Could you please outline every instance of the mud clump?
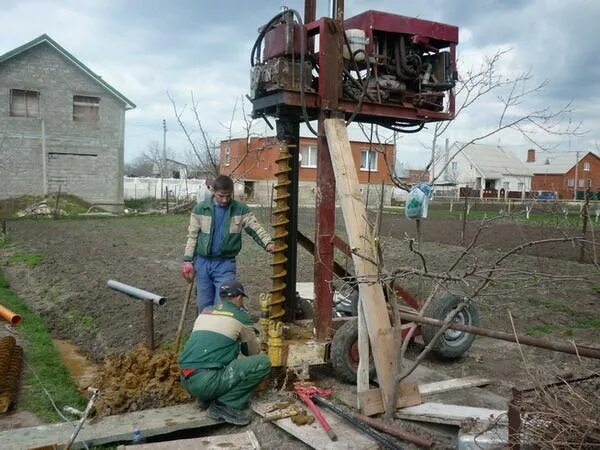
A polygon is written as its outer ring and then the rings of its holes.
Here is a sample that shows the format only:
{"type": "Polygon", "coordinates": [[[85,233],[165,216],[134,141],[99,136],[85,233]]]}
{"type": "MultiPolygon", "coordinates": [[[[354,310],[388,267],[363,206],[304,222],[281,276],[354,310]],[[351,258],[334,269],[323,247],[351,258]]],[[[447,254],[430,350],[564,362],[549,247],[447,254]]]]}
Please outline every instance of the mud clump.
{"type": "Polygon", "coordinates": [[[179,380],[179,368],[177,360],[177,354],[171,351],[165,351],[153,353],[146,347],[138,344],[130,353],[108,355],[100,369],[93,385],[102,392],[95,406],[99,417],[153,408],[159,408],[191,401],[191,397],[181,386],[179,380]]]}

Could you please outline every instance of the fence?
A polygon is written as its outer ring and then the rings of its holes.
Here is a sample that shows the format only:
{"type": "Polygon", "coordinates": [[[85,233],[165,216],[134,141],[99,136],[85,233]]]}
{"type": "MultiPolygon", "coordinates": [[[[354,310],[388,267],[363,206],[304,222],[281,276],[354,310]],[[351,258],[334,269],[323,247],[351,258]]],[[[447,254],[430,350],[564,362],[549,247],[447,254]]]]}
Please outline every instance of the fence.
{"type": "Polygon", "coordinates": [[[124,200],[135,200],[145,198],[151,198],[160,199],[165,198],[167,191],[170,199],[185,200],[204,195],[206,188],[205,180],[201,179],[182,179],[166,178],[136,177],[124,177],[124,200]]]}

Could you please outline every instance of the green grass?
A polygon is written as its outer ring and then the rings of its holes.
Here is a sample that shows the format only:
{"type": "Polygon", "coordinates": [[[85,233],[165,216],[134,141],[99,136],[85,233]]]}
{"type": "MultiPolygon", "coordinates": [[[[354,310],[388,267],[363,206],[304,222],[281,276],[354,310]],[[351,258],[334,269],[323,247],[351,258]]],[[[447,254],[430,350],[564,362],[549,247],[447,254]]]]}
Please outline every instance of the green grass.
{"type": "Polygon", "coordinates": [[[30,268],[33,268],[39,265],[43,260],[43,255],[38,253],[18,253],[11,255],[8,259],[8,263],[22,263],[26,265],[30,268]]]}
{"type": "Polygon", "coordinates": [[[526,327],[526,334],[530,336],[541,336],[552,333],[558,331],[560,327],[558,325],[548,324],[542,324],[532,327],[526,327]]]}
{"type": "Polygon", "coordinates": [[[0,271],[0,304],[21,315],[23,320],[16,330],[25,340],[23,373],[25,377],[23,383],[27,386],[22,391],[22,398],[19,398],[20,406],[48,422],[58,422],[62,420],[52,407],[51,403],[43,388],[46,389],[59,409],[67,405],[81,409],[85,407],[86,401],[79,393],[75,384],[66,368],[62,362],[44,322],[39,315],[31,311],[18,296],[10,290],[4,275],[0,271]]]}
{"type": "Polygon", "coordinates": [[[568,306],[563,303],[559,301],[551,300],[540,300],[539,303],[548,309],[554,312],[569,314],[572,314],[573,312],[568,306]]]}
{"type": "Polygon", "coordinates": [[[573,326],[576,328],[587,328],[600,329],[600,319],[589,319],[585,320],[576,322],[573,326]]]}

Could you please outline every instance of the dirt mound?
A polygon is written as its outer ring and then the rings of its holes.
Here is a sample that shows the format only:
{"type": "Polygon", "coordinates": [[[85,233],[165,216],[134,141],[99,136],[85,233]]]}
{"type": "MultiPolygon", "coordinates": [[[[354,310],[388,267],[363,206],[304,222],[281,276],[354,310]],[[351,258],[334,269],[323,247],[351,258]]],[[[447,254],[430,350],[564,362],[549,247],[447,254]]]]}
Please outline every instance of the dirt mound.
{"type": "Polygon", "coordinates": [[[183,389],[179,382],[179,368],[176,354],[171,351],[152,353],[146,346],[139,345],[129,353],[109,355],[100,369],[97,377],[93,385],[102,392],[95,406],[99,416],[104,416],[152,408],[158,408],[188,402],[192,399],[183,389]]]}

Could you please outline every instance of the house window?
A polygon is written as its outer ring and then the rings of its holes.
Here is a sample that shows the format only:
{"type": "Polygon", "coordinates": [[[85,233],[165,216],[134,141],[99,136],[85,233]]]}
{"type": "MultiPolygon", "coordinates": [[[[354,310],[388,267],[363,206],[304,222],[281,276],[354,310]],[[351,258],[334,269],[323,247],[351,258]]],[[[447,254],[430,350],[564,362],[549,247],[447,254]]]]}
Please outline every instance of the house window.
{"type": "Polygon", "coordinates": [[[228,143],[225,148],[225,154],[224,161],[225,165],[230,165],[231,161],[231,148],[229,143],[228,143]]]}
{"type": "Polygon", "coordinates": [[[40,106],[39,102],[40,98],[40,94],[38,91],[34,91],[11,89],[10,94],[10,116],[17,117],[39,117],[40,110],[40,106]]]}
{"type": "Polygon", "coordinates": [[[569,178],[568,180],[567,178],[567,186],[570,187],[574,187],[575,183],[574,179],[573,178],[569,178]]]}
{"type": "Polygon", "coordinates": [[[588,162],[584,162],[583,166],[583,170],[587,172],[588,171],[590,171],[590,163],[588,162]]]}
{"type": "Polygon", "coordinates": [[[523,190],[524,192],[525,187],[525,183],[521,182],[519,182],[518,185],[517,190],[522,192],[523,190]]]}
{"type": "Polygon", "coordinates": [[[585,187],[585,180],[583,179],[579,179],[578,182],[578,187],[585,187]]]}
{"type": "Polygon", "coordinates": [[[300,151],[301,159],[301,167],[310,168],[317,168],[317,148],[314,146],[303,146],[300,151]]]}
{"type": "Polygon", "coordinates": [[[503,182],[503,188],[505,191],[509,191],[510,189],[510,182],[503,182]]]}
{"type": "Polygon", "coordinates": [[[377,171],[377,152],[374,150],[361,150],[360,170],[367,171],[377,171]]]}
{"type": "Polygon", "coordinates": [[[99,120],[99,108],[100,98],[95,97],[75,95],[73,98],[73,121],[94,122],[99,120]]]}
{"type": "Polygon", "coordinates": [[[453,161],[452,163],[451,161],[451,170],[454,174],[455,173],[458,171],[458,163],[457,161],[453,161]]]}

